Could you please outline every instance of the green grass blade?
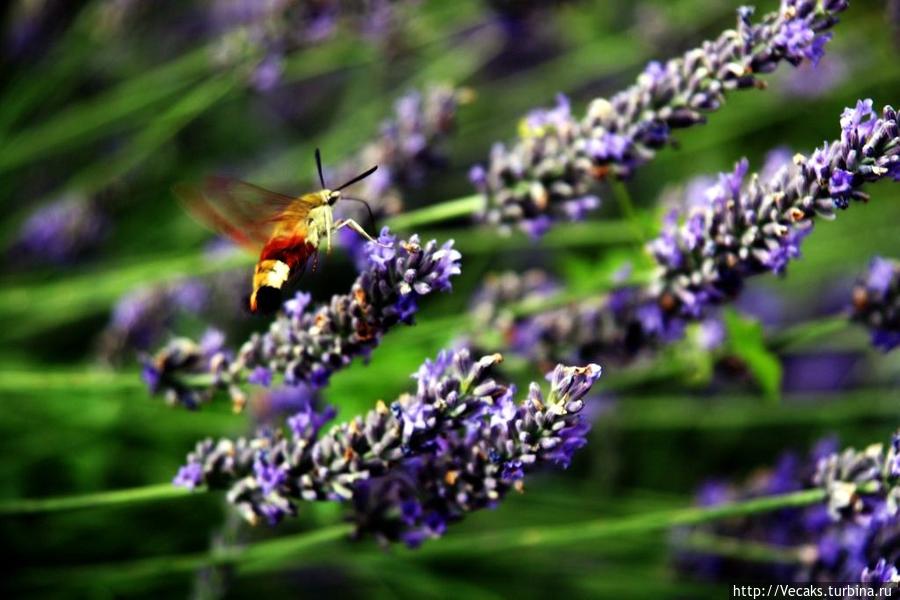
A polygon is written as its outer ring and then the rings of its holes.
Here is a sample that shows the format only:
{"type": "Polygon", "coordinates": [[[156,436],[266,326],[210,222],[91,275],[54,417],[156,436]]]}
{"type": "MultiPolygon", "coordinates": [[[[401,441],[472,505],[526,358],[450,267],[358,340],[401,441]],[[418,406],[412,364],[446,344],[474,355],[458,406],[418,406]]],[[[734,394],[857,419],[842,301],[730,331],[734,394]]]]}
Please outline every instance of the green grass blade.
{"type": "Polygon", "coordinates": [[[162,500],[189,496],[191,492],[183,488],[177,487],[170,483],[128,489],[56,498],[11,500],[0,502],[0,516],[21,515],[92,508],[96,509],[111,506],[162,500]]]}

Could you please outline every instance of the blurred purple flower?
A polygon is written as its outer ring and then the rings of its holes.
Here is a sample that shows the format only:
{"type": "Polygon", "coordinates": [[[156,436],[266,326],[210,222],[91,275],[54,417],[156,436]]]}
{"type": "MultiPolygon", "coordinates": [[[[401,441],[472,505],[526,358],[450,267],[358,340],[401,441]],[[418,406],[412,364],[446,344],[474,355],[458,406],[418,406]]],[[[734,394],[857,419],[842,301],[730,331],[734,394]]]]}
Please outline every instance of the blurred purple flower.
{"type": "Polygon", "coordinates": [[[176,282],[138,289],[123,295],[113,308],[110,321],[101,334],[100,341],[100,355],[107,361],[116,362],[126,357],[129,353],[145,351],[162,339],[168,332],[178,315],[185,314],[198,315],[207,308],[210,294],[210,287],[199,281],[191,278],[176,282]]]}
{"type": "Polygon", "coordinates": [[[404,22],[402,12],[403,2],[387,0],[372,0],[365,2],[347,2],[340,0],[317,0],[313,2],[295,2],[288,0],[215,0],[210,7],[209,21],[214,32],[222,36],[218,53],[228,64],[236,58],[256,60],[255,67],[250,75],[250,84],[260,91],[269,91],[279,83],[287,56],[301,49],[321,43],[334,36],[343,25],[374,41],[390,40],[391,36],[404,22]]]}
{"type": "Polygon", "coordinates": [[[854,370],[858,365],[862,355],[857,352],[829,352],[825,351],[800,354],[789,354],[781,358],[784,376],[782,384],[783,393],[812,392],[835,392],[850,388],[855,384],[859,384],[858,377],[854,377],[854,370]]]}
{"type": "Polygon", "coordinates": [[[877,257],[872,260],[868,273],[858,281],[853,291],[853,320],[862,323],[870,330],[873,345],[886,353],[900,345],[900,261],[877,257]]]}
{"type": "Polygon", "coordinates": [[[699,325],[699,341],[700,347],[706,350],[713,350],[719,348],[724,342],[726,338],[726,333],[724,325],[720,318],[714,317],[703,319],[699,325]]]}
{"type": "Polygon", "coordinates": [[[109,228],[109,221],[96,203],[75,195],[68,195],[36,209],[23,223],[9,248],[8,253],[11,259],[31,264],[67,265],[77,260],[96,248],[104,238],[109,228]]]}
{"type": "Polygon", "coordinates": [[[779,83],[784,95],[788,97],[811,99],[821,97],[843,83],[850,75],[852,71],[846,58],[839,54],[830,54],[822,59],[818,64],[814,65],[810,62],[800,65],[790,77],[783,77],[779,83]]]}

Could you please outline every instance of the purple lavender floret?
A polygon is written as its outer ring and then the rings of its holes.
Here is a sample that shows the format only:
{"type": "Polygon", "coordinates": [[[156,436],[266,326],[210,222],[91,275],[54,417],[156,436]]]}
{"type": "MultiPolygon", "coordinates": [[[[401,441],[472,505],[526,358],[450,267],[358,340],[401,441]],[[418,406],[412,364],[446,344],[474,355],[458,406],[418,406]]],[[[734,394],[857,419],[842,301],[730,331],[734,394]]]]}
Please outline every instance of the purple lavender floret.
{"type": "Polygon", "coordinates": [[[886,353],[900,345],[900,261],[877,257],[872,260],[867,275],[859,280],[853,290],[853,310],[852,319],[866,326],[871,332],[872,345],[886,353]]]}
{"type": "Polygon", "coordinates": [[[504,227],[516,224],[533,233],[542,233],[552,221],[581,218],[597,181],[612,177],[628,179],[639,166],[651,160],[657,151],[671,142],[671,130],[705,122],[705,114],[720,108],[728,91],[763,86],[757,75],[773,71],[782,60],[797,66],[805,61],[817,62],[830,35],[824,32],[837,22],[836,14],[846,9],[847,2],[808,0],[783,0],[780,9],[763,17],[757,25],[751,22],[752,9],[740,8],[736,28],[666,64],[651,62],[636,84],[610,99],[594,99],[582,120],[572,116],[567,98],[560,96],[556,108],[534,110],[521,122],[519,139],[513,146],[494,145],[487,167],[473,169],[470,180],[486,200],[480,219],[487,223],[504,227]]]}
{"type": "MultiPolygon", "coordinates": [[[[255,390],[251,404],[253,416],[256,422],[269,424],[282,421],[289,416],[296,421],[297,427],[303,427],[303,419],[309,420],[317,404],[317,393],[306,385],[273,387],[265,390],[255,390]]],[[[333,409],[325,408],[322,412],[333,416],[333,409]]],[[[248,378],[248,384],[252,382],[248,378]]]]}
{"type": "Polygon", "coordinates": [[[189,489],[194,489],[201,485],[203,481],[203,472],[202,465],[196,462],[188,462],[187,464],[179,468],[179,471],[173,479],[172,483],[177,486],[189,489]]]}
{"type": "Polygon", "coordinates": [[[271,385],[272,377],[272,371],[262,366],[258,366],[251,370],[247,378],[247,382],[253,384],[259,385],[263,387],[268,387],[271,385]]]}
{"type": "MultiPolygon", "coordinates": [[[[435,292],[450,291],[452,278],[460,273],[460,254],[450,241],[440,246],[433,240],[422,245],[417,235],[401,241],[384,228],[379,237],[379,244],[366,243],[366,264],[347,294],[334,294],[329,303],[313,306],[308,295],[302,292],[286,302],[266,333],[252,335],[231,360],[223,351],[209,360],[169,360],[170,348],[163,348],[152,360],[162,377],[161,391],[171,384],[177,390],[176,397],[184,399],[189,406],[196,406],[212,397],[216,389],[228,389],[237,405],[243,405],[247,399],[238,387],[252,374],[263,375],[256,367],[263,367],[276,379],[288,385],[306,384],[315,390],[324,387],[332,373],[346,367],[357,357],[366,357],[378,346],[383,335],[399,323],[412,324],[420,298],[435,292]],[[182,392],[186,387],[181,380],[197,375],[207,375],[213,379],[206,384],[189,387],[190,397],[184,397],[182,392]]],[[[182,351],[181,346],[176,346],[176,355],[182,351]]]]}
{"type": "Polygon", "coordinates": [[[109,230],[109,222],[96,202],[74,195],[69,195],[36,209],[24,222],[8,250],[9,256],[16,260],[34,264],[66,265],[75,261],[96,248],[109,230]]]}
{"type": "Polygon", "coordinates": [[[389,406],[381,402],[374,409],[317,437],[322,423],[305,417],[301,429],[292,421],[289,437],[280,431],[262,430],[254,440],[202,440],[188,457],[189,483],[199,469],[208,488],[228,488],[228,498],[252,524],[263,518],[273,522],[296,512],[297,501],[334,500],[352,502],[358,534],[371,533],[386,541],[402,540],[411,545],[442,534],[448,523],[458,520],[467,512],[498,504],[512,487],[520,487],[523,474],[546,462],[567,466],[574,452],[586,443],[587,426],[580,418],[584,397],[600,375],[600,367],[592,364],[582,368],[558,366],[549,374],[550,392],[545,398],[537,384],[532,384],[525,400],[517,405],[512,400],[516,390],[491,379],[491,369],[502,359],[499,355],[489,355],[475,361],[466,349],[442,353],[433,361],[426,361],[416,374],[417,392],[403,395],[389,406]]]}
{"type": "Polygon", "coordinates": [[[900,582],[900,574],[895,566],[887,562],[886,558],[880,558],[873,568],[865,567],[860,577],[860,583],[868,584],[881,585],[900,582]]]}

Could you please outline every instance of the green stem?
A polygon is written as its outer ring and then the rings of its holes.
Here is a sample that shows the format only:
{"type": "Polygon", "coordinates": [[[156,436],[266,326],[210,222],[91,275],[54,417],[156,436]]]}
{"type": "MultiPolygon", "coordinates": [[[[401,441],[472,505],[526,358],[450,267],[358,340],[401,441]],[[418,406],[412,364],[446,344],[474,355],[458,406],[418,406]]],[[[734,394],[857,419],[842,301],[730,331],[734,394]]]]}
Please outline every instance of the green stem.
{"type": "MultiPolygon", "coordinates": [[[[624,220],[604,220],[568,223],[563,227],[555,227],[540,239],[538,247],[543,250],[582,248],[597,248],[632,244],[635,237],[624,220]]],[[[466,256],[496,252],[513,252],[535,247],[535,240],[523,232],[515,230],[504,236],[494,235],[487,227],[467,226],[463,228],[430,230],[425,238],[441,240],[455,239],[455,247],[466,256]]]]}
{"type": "Polygon", "coordinates": [[[177,487],[170,483],[165,483],[134,488],[80,495],[40,499],[27,499],[9,500],[0,502],[0,515],[20,515],[63,511],[147,502],[188,496],[191,492],[183,488],[177,487]]]}
{"type": "MultiPolygon", "coordinates": [[[[534,526],[449,537],[434,541],[419,550],[397,549],[397,555],[413,559],[465,554],[490,554],[524,548],[562,546],[658,531],[679,526],[691,525],[794,507],[807,506],[825,500],[825,492],[819,488],[710,507],[692,507],[665,510],[611,519],[599,519],[561,525],[534,526]]],[[[191,571],[207,565],[234,563],[250,572],[258,573],[280,568],[286,558],[295,560],[300,553],[346,537],[354,530],[351,524],[341,524],[309,532],[261,542],[244,547],[185,555],[169,556],[66,570],[54,569],[54,575],[74,575],[92,579],[98,577],[131,578],[191,571]]]]}
{"type": "MultiPolygon", "coordinates": [[[[874,388],[844,392],[839,399],[829,400],[815,394],[787,397],[776,410],[760,401],[758,396],[730,396],[727,402],[710,403],[705,398],[686,396],[655,396],[651,398],[631,396],[627,402],[620,403],[613,412],[602,420],[599,426],[625,430],[655,431],[672,430],[724,430],[731,429],[744,431],[754,428],[771,428],[798,426],[837,426],[849,423],[861,423],[896,418],[900,392],[889,388],[874,388]]],[[[633,386],[646,374],[640,373],[621,375],[615,372],[603,388],[618,390],[633,386]]]]}
{"type": "Polygon", "coordinates": [[[123,390],[140,388],[142,384],[135,372],[120,372],[97,370],[65,371],[56,371],[47,369],[35,370],[22,370],[0,370],[0,391],[13,392],[23,392],[34,391],[44,393],[63,390],[103,388],[107,391],[123,390]]]}
{"type": "Polygon", "coordinates": [[[416,553],[421,556],[451,555],[460,552],[484,554],[529,547],[563,546],[619,536],[653,532],[679,526],[694,525],[729,518],[745,516],[787,508],[808,506],[823,501],[826,495],[824,490],[813,489],[781,495],[757,498],[740,502],[708,507],[692,507],[659,511],[614,519],[600,519],[571,524],[537,527],[530,527],[447,538],[437,543],[429,544],[416,553]]]}
{"type": "Polygon", "coordinates": [[[389,219],[386,224],[393,229],[407,230],[424,225],[430,225],[438,222],[470,216],[476,213],[483,206],[483,198],[480,194],[476,194],[440,203],[394,216],[389,219]]]}
{"type": "Polygon", "coordinates": [[[647,237],[644,231],[643,225],[634,207],[631,196],[624,182],[617,180],[613,180],[610,184],[612,192],[621,212],[628,222],[632,230],[636,241],[642,244],[647,242],[647,237]]]}
{"type": "MultiPolygon", "coordinates": [[[[354,531],[351,524],[339,524],[304,533],[279,538],[243,547],[229,547],[205,552],[182,555],[156,557],[128,562],[122,562],[91,567],[76,567],[69,569],[55,570],[54,576],[69,576],[90,581],[96,578],[130,580],[143,577],[168,576],[174,573],[189,573],[205,567],[238,563],[249,572],[260,572],[273,569],[278,560],[295,559],[305,551],[348,537],[354,531]]],[[[46,573],[34,572],[36,582],[44,580],[46,573]]]]}
{"type": "Polygon", "coordinates": [[[723,536],[716,535],[701,531],[695,531],[682,540],[676,541],[676,546],[679,550],[683,550],[719,556],[749,562],[757,562],[791,564],[806,564],[815,551],[812,547],[807,546],[799,547],[784,547],[723,536]]]}
{"type": "Polygon", "coordinates": [[[770,348],[776,351],[781,351],[791,347],[803,345],[822,337],[826,337],[849,328],[851,323],[846,315],[840,315],[802,323],[791,327],[772,336],[770,344],[770,348]]]}

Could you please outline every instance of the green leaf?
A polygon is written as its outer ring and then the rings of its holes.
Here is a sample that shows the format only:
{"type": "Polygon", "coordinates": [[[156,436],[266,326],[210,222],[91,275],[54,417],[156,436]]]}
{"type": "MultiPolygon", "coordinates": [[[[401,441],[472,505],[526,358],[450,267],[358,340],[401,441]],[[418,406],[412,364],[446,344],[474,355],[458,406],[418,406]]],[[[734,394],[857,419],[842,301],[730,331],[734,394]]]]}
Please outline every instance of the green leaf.
{"type": "Polygon", "coordinates": [[[782,367],[779,358],[766,347],[762,326],[758,321],[743,316],[733,310],[729,309],[722,312],[727,333],[727,350],[743,360],[770,402],[776,403],[780,401],[782,377],[782,367]]]}

